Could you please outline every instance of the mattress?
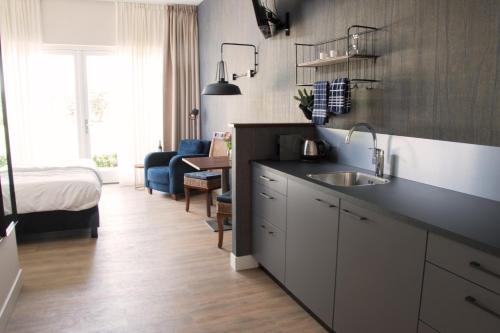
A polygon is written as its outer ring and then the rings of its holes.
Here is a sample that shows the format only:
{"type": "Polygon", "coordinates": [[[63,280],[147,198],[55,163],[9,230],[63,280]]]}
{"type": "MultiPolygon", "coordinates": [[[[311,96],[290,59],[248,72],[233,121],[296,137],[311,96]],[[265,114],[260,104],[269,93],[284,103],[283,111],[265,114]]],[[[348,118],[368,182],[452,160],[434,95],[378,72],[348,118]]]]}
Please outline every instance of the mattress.
{"type": "MultiPolygon", "coordinates": [[[[92,163],[86,162],[80,162],[73,165],[59,166],[31,167],[14,167],[13,171],[16,201],[18,214],[61,210],[70,211],[79,211],[91,208],[97,206],[101,195],[102,187],[102,179],[96,167],[92,163]]],[[[11,210],[7,184],[3,183],[2,185],[5,214],[9,214],[11,210]]],[[[5,175],[2,175],[2,180],[6,179],[5,175]]]]}

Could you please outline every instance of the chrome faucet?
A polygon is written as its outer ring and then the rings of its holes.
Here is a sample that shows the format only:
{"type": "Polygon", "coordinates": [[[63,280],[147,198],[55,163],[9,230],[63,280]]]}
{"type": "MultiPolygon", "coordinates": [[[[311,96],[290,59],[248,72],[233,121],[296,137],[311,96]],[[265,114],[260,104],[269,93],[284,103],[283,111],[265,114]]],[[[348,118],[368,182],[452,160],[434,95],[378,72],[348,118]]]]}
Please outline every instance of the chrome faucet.
{"type": "Polygon", "coordinates": [[[384,173],[384,151],[377,148],[377,142],[376,133],[373,127],[366,123],[356,123],[350,130],[348,134],[345,139],[345,143],[349,145],[353,132],[359,127],[364,127],[368,129],[371,133],[373,138],[373,149],[373,153],[372,162],[375,166],[375,175],[378,177],[383,177],[384,173]]]}

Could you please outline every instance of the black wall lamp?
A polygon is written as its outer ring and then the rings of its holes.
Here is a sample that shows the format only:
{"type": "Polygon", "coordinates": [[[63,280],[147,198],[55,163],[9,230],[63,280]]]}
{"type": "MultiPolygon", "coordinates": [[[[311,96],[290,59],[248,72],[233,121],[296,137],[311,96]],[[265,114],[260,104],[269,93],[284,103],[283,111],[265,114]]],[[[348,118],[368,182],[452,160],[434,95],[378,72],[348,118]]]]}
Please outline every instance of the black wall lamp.
{"type": "Polygon", "coordinates": [[[233,74],[231,79],[236,80],[241,77],[252,77],[256,76],[258,63],[257,62],[257,56],[258,54],[256,46],[252,44],[228,43],[221,43],[221,60],[217,64],[216,78],[217,82],[207,85],[203,90],[202,95],[240,95],[241,91],[237,85],[229,83],[226,79],[227,74],[226,67],[225,63],[223,59],[223,49],[225,45],[232,46],[238,46],[249,47],[253,48],[254,58],[254,64],[253,69],[249,69],[246,73],[242,74],[233,74]]]}

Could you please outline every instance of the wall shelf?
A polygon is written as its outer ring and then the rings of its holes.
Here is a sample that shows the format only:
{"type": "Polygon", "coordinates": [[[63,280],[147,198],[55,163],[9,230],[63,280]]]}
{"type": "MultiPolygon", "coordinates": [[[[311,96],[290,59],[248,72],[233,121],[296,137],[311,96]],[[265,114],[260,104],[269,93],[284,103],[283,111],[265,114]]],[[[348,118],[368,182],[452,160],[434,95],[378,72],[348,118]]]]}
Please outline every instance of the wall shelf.
{"type": "Polygon", "coordinates": [[[295,43],[296,69],[296,86],[312,86],[315,81],[324,80],[332,81],[337,78],[346,77],[352,82],[358,84],[368,83],[372,87],[373,83],[380,82],[376,79],[375,70],[375,62],[378,56],[375,49],[375,33],[378,29],[373,27],[358,25],[352,25],[347,28],[347,34],[338,38],[324,42],[312,44],[295,43]],[[320,51],[328,55],[330,50],[334,50],[338,54],[342,54],[341,56],[319,59],[320,51]]]}
{"type": "Polygon", "coordinates": [[[349,60],[352,61],[362,60],[369,59],[377,58],[377,56],[375,55],[353,55],[349,56],[345,55],[346,56],[340,56],[332,58],[328,57],[329,58],[314,60],[297,64],[297,67],[316,67],[327,66],[335,64],[347,63],[349,60]]]}

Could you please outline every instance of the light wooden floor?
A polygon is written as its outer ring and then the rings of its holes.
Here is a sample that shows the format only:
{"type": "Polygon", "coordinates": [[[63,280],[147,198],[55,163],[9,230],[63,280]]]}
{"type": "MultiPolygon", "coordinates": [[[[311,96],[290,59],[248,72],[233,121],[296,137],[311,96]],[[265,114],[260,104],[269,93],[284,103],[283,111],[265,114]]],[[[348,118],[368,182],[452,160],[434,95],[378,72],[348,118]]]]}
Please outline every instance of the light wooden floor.
{"type": "Polygon", "coordinates": [[[77,238],[20,244],[19,250],[25,278],[22,292],[6,332],[242,332],[323,332],[322,328],[263,272],[258,269],[235,273],[229,266],[229,255],[231,247],[231,233],[226,231],[223,251],[216,247],[217,236],[202,222],[204,211],[203,195],[194,196],[191,213],[184,213],[184,201],[176,202],[156,192],[153,196],[131,188],[112,185],[105,187],[100,205],[101,221],[100,236],[97,241],[87,238],[77,238]]]}

